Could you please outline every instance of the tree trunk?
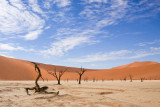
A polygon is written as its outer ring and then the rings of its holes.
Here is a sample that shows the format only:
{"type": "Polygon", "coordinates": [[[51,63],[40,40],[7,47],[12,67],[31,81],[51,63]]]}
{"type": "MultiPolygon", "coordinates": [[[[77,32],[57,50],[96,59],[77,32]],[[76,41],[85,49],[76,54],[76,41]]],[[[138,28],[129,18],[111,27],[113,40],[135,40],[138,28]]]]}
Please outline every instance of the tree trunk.
{"type": "Polygon", "coordinates": [[[58,81],[58,85],[60,85],[60,78],[58,81]]]}
{"type": "Polygon", "coordinates": [[[81,76],[80,74],[79,80],[79,84],[81,84],[81,76]]]}
{"type": "Polygon", "coordinates": [[[38,76],[36,79],[35,84],[36,85],[35,88],[35,92],[40,92],[40,88],[38,84],[38,81],[41,76],[40,69],[38,68],[37,67],[39,75],[38,76]]]}

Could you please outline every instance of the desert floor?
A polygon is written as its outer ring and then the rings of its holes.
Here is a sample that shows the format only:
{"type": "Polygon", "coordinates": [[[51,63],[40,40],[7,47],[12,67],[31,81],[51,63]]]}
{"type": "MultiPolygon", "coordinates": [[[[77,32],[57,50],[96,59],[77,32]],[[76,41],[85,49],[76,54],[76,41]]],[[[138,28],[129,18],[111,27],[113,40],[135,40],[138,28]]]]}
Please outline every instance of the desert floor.
{"type": "Polygon", "coordinates": [[[83,80],[81,85],[78,85],[77,81],[61,81],[62,85],[56,85],[57,82],[55,81],[44,82],[40,81],[39,84],[41,86],[47,86],[49,87],[48,92],[55,92],[59,91],[59,95],[54,94],[56,93],[50,94],[38,94],[33,92],[35,91],[30,91],[31,95],[27,95],[24,88],[29,87],[33,87],[34,85],[34,81],[0,81],[0,107],[160,107],[160,81],[158,80],[147,80],[143,82],[140,82],[140,80],[136,80],[132,82],[126,81],[127,82],[116,81],[103,81],[105,82],[99,81],[95,82],[91,81],[85,82],[83,80]]]}

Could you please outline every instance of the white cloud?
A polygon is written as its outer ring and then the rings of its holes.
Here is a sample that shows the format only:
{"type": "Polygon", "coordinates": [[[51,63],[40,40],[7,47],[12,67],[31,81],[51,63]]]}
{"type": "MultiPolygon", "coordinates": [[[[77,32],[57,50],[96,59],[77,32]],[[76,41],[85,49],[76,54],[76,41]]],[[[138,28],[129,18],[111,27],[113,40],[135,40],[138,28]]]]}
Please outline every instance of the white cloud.
{"type": "MultiPolygon", "coordinates": [[[[15,46],[17,45],[13,43],[0,43],[0,50],[7,51],[26,51],[27,52],[32,51],[32,52],[36,50],[33,49],[27,49],[23,47],[19,46],[15,46]]],[[[6,51],[6,53],[7,53],[7,52],[6,51]]]]}
{"type": "Polygon", "coordinates": [[[159,51],[160,53],[160,47],[151,47],[149,48],[153,51],[159,51]]]}
{"type": "Polygon", "coordinates": [[[112,60],[123,59],[124,56],[130,53],[131,53],[131,51],[125,50],[120,50],[118,51],[114,51],[107,53],[103,54],[99,53],[86,56],[82,57],[83,58],[78,58],[68,59],[68,61],[73,62],[92,62],[101,61],[112,60]]]}
{"type": "Polygon", "coordinates": [[[97,41],[94,41],[90,40],[90,37],[84,36],[71,36],[69,37],[68,37],[61,39],[57,40],[59,41],[54,42],[51,44],[51,48],[46,50],[42,50],[41,53],[46,56],[48,55],[61,56],[68,51],[71,50],[76,47],[87,43],[88,44],[96,42],[97,41]]]}
{"type": "Polygon", "coordinates": [[[72,16],[71,14],[66,12],[66,10],[61,11],[63,10],[55,12],[54,17],[51,19],[56,23],[69,23],[67,24],[71,23],[72,19],[71,15],[72,16]]]}
{"type": "Polygon", "coordinates": [[[50,9],[51,5],[51,0],[44,0],[43,4],[45,4],[43,6],[45,7],[43,8],[50,9]]]}
{"type": "Polygon", "coordinates": [[[57,36],[84,36],[93,37],[98,34],[103,34],[101,33],[106,34],[107,34],[107,32],[98,30],[99,29],[83,29],[77,28],[73,29],[69,28],[61,28],[57,30],[56,35],[57,36]]]}
{"type": "Polygon", "coordinates": [[[25,4],[22,4],[24,3],[20,0],[10,0],[10,3],[14,6],[20,10],[25,10],[26,9],[25,4]]]}
{"type": "Polygon", "coordinates": [[[19,46],[15,47],[11,44],[4,44],[0,43],[0,50],[6,50],[11,51],[24,50],[24,48],[19,46]]]}
{"type": "Polygon", "coordinates": [[[127,1],[121,0],[113,0],[111,3],[110,7],[105,9],[107,10],[105,12],[107,13],[104,13],[104,18],[99,20],[96,24],[98,26],[96,27],[102,28],[106,26],[113,25],[113,24],[117,24],[119,21],[119,19],[121,19],[125,17],[127,10],[126,10],[128,6],[127,1]]]}
{"type": "Polygon", "coordinates": [[[38,1],[36,0],[29,0],[29,4],[33,11],[44,15],[44,13],[38,4],[38,1]]]}
{"type": "Polygon", "coordinates": [[[109,1],[107,0],[84,0],[84,2],[91,3],[97,2],[100,3],[107,3],[109,1]]]}
{"type": "Polygon", "coordinates": [[[96,26],[99,28],[100,28],[111,25],[116,24],[116,20],[110,18],[107,18],[103,19],[97,22],[96,26]]]}
{"type": "Polygon", "coordinates": [[[64,55],[64,54],[70,50],[74,49],[76,47],[86,45],[91,45],[99,42],[100,41],[95,38],[95,35],[100,34],[107,34],[107,32],[100,31],[96,29],[87,29],[83,30],[79,28],[78,29],[62,28],[60,29],[56,30],[58,31],[50,38],[56,38],[57,41],[56,41],[51,44],[51,48],[44,50],[41,51],[41,53],[45,56],[49,55],[60,56],[64,55]]]}
{"type": "Polygon", "coordinates": [[[107,53],[100,53],[89,55],[79,58],[71,58],[67,60],[70,62],[82,62],[80,63],[87,62],[91,62],[106,61],[111,60],[126,59],[134,59],[141,58],[149,56],[156,55],[160,54],[160,47],[149,47],[151,48],[147,51],[148,50],[134,50],[136,51],[124,50],[114,51],[107,53]]]}
{"type": "Polygon", "coordinates": [[[53,3],[57,4],[58,7],[65,7],[70,5],[71,3],[71,1],[69,0],[54,0],[53,3]]]}
{"type": "Polygon", "coordinates": [[[60,8],[65,7],[71,5],[71,0],[44,0],[43,5],[44,3],[44,7],[47,9],[50,9],[53,4],[54,4],[58,7],[60,8]]]}
{"type": "Polygon", "coordinates": [[[89,20],[90,21],[92,22],[90,23],[94,23],[97,28],[103,28],[103,27],[115,24],[117,24],[119,19],[121,19],[125,16],[126,12],[126,8],[128,7],[127,1],[121,0],[105,1],[107,0],[91,0],[87,1],[90,3],[95,2],[97,2],[97,4],[95,4],[84,6],[84,10],[80,12],[80,14],[79,15],[85,19],[89,20]]]}
{"type": "MultiPolygon", "coordinates": [[[[43,19],[33,12],[29,10],[28,6],[21,1],[19,0],[14,1],[12,0],[10,2],[5,0],[0,0],[0,32],[6,35],[12,35],[23,34],[37,30],[43,29],[45,21],[43,19]]],[[[37,11],[39,11],[38,7],[34,7],[36,8],[32,10],[39,12],[37,11]]]]}
{"type": "Polygon", "coordinates": [[[44,28],[46,29],[50,29],[52,27],[48,26],[46,27],[44,28]]]}
{"type": "Polygon", "coordinates": [[[117,24],[123,21],[128,22],[132,21],[136,19],[150,17],[155,16],[159,11],[160,2],[157,0],[152,1],[144,0],[136,2],[135,1],[119,0],[83,0],[85,2],[81,4],[85,7],[84,8],[79,14],[83,19],[88,20],[91,26],[95,26],[100,29],[105,27],[108,26],[117,24]]]}
{"type": "Polygon", "coordinates": [[[128,7],[128,15],[126,17],[128,21],[132,21],[136,19],[142,18],[146,18],[155,16],[156,14],[160,12],[159,9],[160,11],[159,6],[160,8],[160,1],[158,0],[151,0],[153,1],[145,0],[141,0],[137,2],[129,2],[130,4],[129,8],[130,7],[129,9],[128,7]]]}
{"type": "Polygon", "coordinates": [[[0,52],[0,55],[5,57],[14,58],[13,56],[8,55],[8,52],[0,52]]]}
{"type": "Polygon", "coordinates": [[[156,44],[160,43],[160,40],[153,40],[155,41],[143,42],[138,44],[138,46],[143,46],[156,44]]]}
{"type": "Polygon", "coordinates": [[[25,40],[34,40],[38,38],[38,34],[39,36],[42,32],[42,30],[36,30],[38,31],[33,31],[28,33],[27,35],[23,36],[25,40]]]}

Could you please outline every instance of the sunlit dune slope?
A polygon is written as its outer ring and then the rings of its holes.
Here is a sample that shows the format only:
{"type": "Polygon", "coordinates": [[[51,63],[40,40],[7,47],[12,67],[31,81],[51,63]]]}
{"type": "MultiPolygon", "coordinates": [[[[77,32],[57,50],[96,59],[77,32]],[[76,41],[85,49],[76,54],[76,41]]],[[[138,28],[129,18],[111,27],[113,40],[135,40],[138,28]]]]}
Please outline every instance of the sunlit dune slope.
{"type": "Polygon", "coordinates": [[[108,79],[113,80],[111,79],[116,80],[123,80],[126,76],[126,79],[130,79],[129,76],[130,74],[133,79],[139,79],[143,78],[148,79],[160,79],[160,63],[155,62],[151,62],[147,61],[145,62],[136,62],[129,64],[117,67],[110,69],[95,71],[91,73],[88,72],[88,76],[90,73],[90,77],[94,77],[98,79],[108,79]]]}
{"type": "MultiPolygon", "coordinates": [[[[146,62],[136,62],[129,64],[117,67],[110,69],[97,70],[87,69],[87,72],[85,72],[82,78],[83,79],[85,78],[91,80],[95,79],[98,80],[103,80],[101,79],[108,80],[121,80],[125,78],[129,79],[129,75],[131,75],[133,79],[139,79],[143,78],[148,79],[160,79],[160,63],[148,61],[144,61],[146,62]]],[[[38,74],[34,70],[34,65],[29,61],[22,60],[4,57],[2,56],[0,56],[0,80],[35,80],[38,74]]],[[[53,72],[56,66],[57,71],[67,69],[67,72],[62,76],[62,80],[77,80],[78,78],[78,73],[76,73],[76,71],[80,71],[80,68],[68,67],[62,66],[58,66],[46,64],[38,63],[42,73],[43,78],[46,80],[55,80],[55,78],[51,75],[47,73],[49,72],[53,72]]]]}

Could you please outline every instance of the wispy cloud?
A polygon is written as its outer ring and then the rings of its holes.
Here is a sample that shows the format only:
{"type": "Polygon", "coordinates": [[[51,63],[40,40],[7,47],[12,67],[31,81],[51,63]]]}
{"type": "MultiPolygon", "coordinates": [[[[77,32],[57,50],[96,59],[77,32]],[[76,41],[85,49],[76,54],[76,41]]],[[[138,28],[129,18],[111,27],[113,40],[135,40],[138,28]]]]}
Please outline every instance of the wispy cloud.
{"type": "Polygon", "coordinates": [[[131,54],[131,51],[125,50],[118,50],[120,51],[115,51],[107,53],[98,53],[90,55],[85,56],[81,58],[76,58],[68,59],[69,62],[92,62],[103,61],[112,60],[123,59],[125,55],[129,54],[130,52],[131,54]]]}
{"type": "Polygon", "coordinates": [[[58,29],[55,35],[58,37],[61,36],[72,36],[70,35],[75,36],[86,36],[93,37],[98,34],[106,34],[109,32],[98,30],[100,29],[88,29],[74,28],[75,29],[69,28],[60,28],[62,29],[58,29]]]}
{"type": "Polygon", "coordinates": [[[57,40],[52,43],[51,44],[50,48],[46,50],[42,50],[41,53],[46,56],[46,55],[61,56],[63,55],[70,50],[72,50],[77,47],[87,45],[91,45],[101,42],[96,38],[95,37],[96,35],[101,34],[106,34],[108,33],[104,31],[100,31],[97,29],[80,29],[79,27],[79,29],[61,28],[62,29],[58,29],[55,34],[50,38],[53,38],[51,39],[56,38],[56,39],[57,40]]]}
{"type": "Polygon", "coordinates": [[[46,15],[45,14],[41,8],[40,7],[37,0],[29,0],[29,5],[32,9],[32,11],[38,13],[42,15],[46,15]]]}
{"type": "Polygon", "coordinates": [[[160,53],[160,47],[151,47],[149,48],[153,51],[159,51],[160,53]]]}
{"type": "Polygon", "coordinates": [[[24,48],[19,46],[15,47],[14,48],[13,44],[4,44],[0,43],[0,50],[6,50],[11,51],[20,50],[24,50],[24,48]]]}
{"type": "Polygon", "coordinates": [[[3,56],[11,58],[15,58],[13,56],[7,55],[10,53],[6,52],[0,52],[0,55],[3,56]]]}
{"type": "Polygon", "coordinates": [[[34,49],[25,49],[24,47],[18,46],[14,46],[17,44],[11,43],[0,43],[0,50],[7,51],[34,51],[34,49]]]}
{"type": "Polygon", "coordinates": [[[84,0],[84,2],[91,3],[97,2],[100,3],[107,3],[109,1],[107,0],[84,0]]]}
{"type": "Polygon", "coordinates": [[[86,44],[91,44],[96,42],[98,41],[91,40],[91,37],[87,36],[68,36],[70,37],[59,38],[55,43],[54,41],[51,45],[51,48],[50,48],[46,50],[42,50],[41,53],[45,56],[49,55],[58,56],[62,56],[62,55],[70,50],[74,49],[75,47],[80,46],[86,44]]]}
{"type": "Polygon", "coordinates": [[[63,10],[55,12],[54,14],[54,18],[53,16],[52,21],[54,21],[56,23],[61,23],[66,24],[67,23],[68,24],[72,22],[73,22],[73,18],[71,13],[70,12],[69,14],[67,9],[63,9],[63,10]]]}
{"type": "Polygon", "coordinates": [[[79,58],[71,58],[67,60],[70,62],[82,62],[80,63],[87,62],[96,62],[112,60],[127,59],[134,59],[141,58],[149,56],[156,55],[160,54],[160,47],[151,47],[148,51],[146,50],[134,50],[136,51],[124,50],[114,51],[107,53],[100,53],[89,55],[79,58]]]}
{"type": "Polygon", "coordinates": [[[155,44],[160,43],[160,40],[153,40],[155,41],[143,42],[136,45],[141,46],[151,45],[155,44]]]}
{"type": "Polygon", "coordinates": [[[22,37],[26,40],[34,40],[38,38],[38,37],[42,32],[42,30],[38,30],[30,32],[24,36],[22,37]]]}
{"type": "MultiPolygon", "coordinates": [[[[0,32],[1,32],[6,35],[12,35],[23,34],[37,30],[39,30],[43,28],[44,26],[45,20],[42,19],[39,15],[34,13],[35,12],[30,11],[28,7],[22,1],[18,0],[14,0],[8,1],[4,0],[0,0],[0,21],[0,32]]],[[[38,12],[42,11],[38,8],[37,4],[36,7],[32,6],[34,11],[38,12]]],[[[33,2],[32,4],[34,4],[33,2]]]]}
{"type": "Polygon", "coordinates": [[[141,0],[137,2],[133,1],[121,0],[86,0],[84,4],[83,3],[81,4],[85,7],[84,8],[80,13],[79,15],[86,20],[88,20],[92,25],[93,26],[93,21],[97,28],[104,28],[104,27],[117,24],[123,21],[128,22],[132,21],[136,19],[145,18],[155,16],[158,12],[159,14],[159,8],[160,4],[159,0],[150,1],[146,0],[141,0]]]}
{"type": "Polygon", "coordinates": [[[54,0],[53,3],[56,3],[58,7],[65,7],[71,4],[71,1],[69,0],[54,0]]]}
{"type": "Polygon", "coordinates": [[[56,6],[60,8],[65,7],[71,5],[71,0],[44,0],[44,7],[48,9],[51,8],[52,5],[56,4],[56,6]]]}
{"type": "Polygon", "coordinates": [[[153,17],[153,16],[157,15],[158,12],[159,14],[160,8],[159,10],[160,2],[159,0],[151,0],[153,1],[145,0],[141,0],[137,2],[129,2],[128,14],[127,14],[126,18],[128,21],[132,21],[136,19],[143,18],[153,17]]]}
{"type": "Polygon", "coordinates": [[[92,0],[87,2],[92,3],[97,2],[97,4],[87,5],[85,6],[83,11],[81,11],[79,15],[82,17],[87,18],[87,20],[92,21],[90,22],[95,22],[97,28],[103,28],[103,27],[115,24],[119,21],[117,20],[120,19],[124,17],[126,13],[126,9],[128,6],[127,1],[121,0],[105,1],[107,0],[94,0],[92,2],[92,0]]]}

